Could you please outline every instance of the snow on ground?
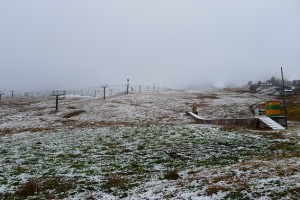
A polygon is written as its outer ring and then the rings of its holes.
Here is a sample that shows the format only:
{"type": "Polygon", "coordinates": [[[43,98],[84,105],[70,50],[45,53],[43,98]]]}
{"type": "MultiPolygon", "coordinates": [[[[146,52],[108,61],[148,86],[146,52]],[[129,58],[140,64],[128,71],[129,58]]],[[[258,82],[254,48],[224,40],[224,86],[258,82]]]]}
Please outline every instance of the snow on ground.
{"type": "Polygon", "coordinates": [[[291,126],[286,131],[252,130],[235,127],[224,127],[197,124],[184,113],[195,104],[201,115],[211,118],[226,117],[252,117],[248,107],[269,97],[226,91],[193,92],[185,91],[152,91],[125,95],[121,94],[110,96],[106,99],[87,97],[68,97],[59,104],[59,112],[54,112],[54,98],[34,99],[10,102],[1,102],[0,111],[0,199],[112,199],[271,199],[297,199],[300,195],[300,162],[299,123],[291,122],[291,126]]]}

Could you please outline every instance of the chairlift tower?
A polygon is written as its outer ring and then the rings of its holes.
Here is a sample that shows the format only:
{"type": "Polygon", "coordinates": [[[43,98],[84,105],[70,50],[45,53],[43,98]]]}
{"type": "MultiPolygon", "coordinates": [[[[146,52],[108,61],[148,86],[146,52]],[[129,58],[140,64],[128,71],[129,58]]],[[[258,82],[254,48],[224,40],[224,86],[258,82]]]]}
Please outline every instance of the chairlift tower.
{"type": "Polygon", "coordinates": [[[12,90],[11,93],[12,100],[14,97],[14,92],[16,91],[12,90]]]}
{"type": "Polygon", "coordinates": [[[107,87],[108,87],[105,83],[102,87],[103,89],[103,97],[104,101],[105,99],[106,95],[105,97],[106,93],[105,92],[107,87]]]}
{"type": "Polygon", "coordinates": [[[129,81],[130,79],[128,77],[127,82],[127,90],[126,94],[129,94],[129,81]]]}
{"type": "Polygon", "coordinates": [[[52,91],[52,95],[50,96],[55,96],[56,98],[56,103],[55,112],[58,112],[58,104],[59,100],[64,100],[66,92],[67,91],[52,91]]]}

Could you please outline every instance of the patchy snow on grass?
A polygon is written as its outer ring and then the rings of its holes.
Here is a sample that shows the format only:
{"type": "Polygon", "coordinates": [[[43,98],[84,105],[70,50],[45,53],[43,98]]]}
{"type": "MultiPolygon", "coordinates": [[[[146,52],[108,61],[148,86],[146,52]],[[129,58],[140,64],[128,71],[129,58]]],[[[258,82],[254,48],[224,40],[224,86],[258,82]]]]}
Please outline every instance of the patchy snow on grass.
{"type": "Polygon", "coordinates": [[[43,99],[43,102],[35,102],[29,107],[13,107],[1,106],[0,135],[0,199],[7,199],[94,199],[251,199],[286,199],[299,197],[300,189],[299,165],[300,161],[299,128],[296,122],[286,131],[251,130],[235,127],[222,127],[210,125],[199,125],[183,113],[197,103],[200,113],[214,117],[227,115],[231,117],[249,115],[249,105],[261,100],[249,94],[241,94],[226,92],[204,92],[170,91],[158,92],[150,92],[111,96],[105,101],[99,98],[68,98],[60,103],[59,113],[53,113],[53,99],[43,99]],[[63,118],[67,113],[70,118],[63,118]],[[81,114],[71,115],[76,112],[81,114]]]}

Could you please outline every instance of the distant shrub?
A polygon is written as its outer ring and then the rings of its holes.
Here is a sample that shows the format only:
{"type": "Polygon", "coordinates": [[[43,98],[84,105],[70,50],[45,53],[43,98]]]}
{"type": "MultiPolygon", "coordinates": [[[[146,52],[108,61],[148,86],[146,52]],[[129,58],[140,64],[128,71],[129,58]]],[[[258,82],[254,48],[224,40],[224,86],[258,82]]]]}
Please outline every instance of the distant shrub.
{"type": "Polygon", "coordinates": [[[180,178],[179,174],[178,173],[177,169],[175,169],[165,172],[164,177],[164,179],[172,180],[176,180],[180,178]]]}
{"type": "Polygon", "coordinates": [[[66,180],[61,177],[55,176],[53,177],[49,177],[43,181],[42,190],[43,188],[43,193],[48,195],[52,195],[52,194],[48,192],[51,191],[54,193],[59,194],[58,197],[61,198],[66,198],[68,195],[68,191],[76,187],[76,184],[74,184],[74,180],[66,180]]]}
{"type": "MultiPolygon", "coordinates": [[[[63,199],[69,196],[69,190],[74,189],[75,185],[73,181],[75,180],[66,180],[60,177],[53,176],[55,177],[44,177],[44,179],[37,180],[39,179],[35,178],[32,178],[28,180],[28,181],[21,185],[15,193],[14,196],[19,197],[21,198],[19,199],[26,199],[30,196],[34,196],[45,197],[41,199],[63,199]]],[[[38,198],[33,198],[36,199],[40,199],[38,198]]]]}
{"type": "Polygon", "coordinates": [[[137,150],[141,150],[145,149],[145,145],[144,144],[140,144],[137,146],[137,150]]]}
{"type": "Polygon", "coordinates": [[[131,150],[127,148],[126,148],[122,150],[122,153],[128,153],[132,151],[133,150],[131,150]]]}
{"type": "Polygon", "coordinates": [[[26,197],[34,195],[35,193],[39,193],[39,185],[36,179],[30,179],[25,183],[16,191],[16,195],[19,196],[26,197]]]}
{"type": "Polygon", "coordinates": [[[116,187],[120,189],[128,189],[128,181],[120,176],[120,175],[113,174],[111,175],[107,178],[107,181],[101,186],[105,189],[109,189],[113,187],[116,187]]]}

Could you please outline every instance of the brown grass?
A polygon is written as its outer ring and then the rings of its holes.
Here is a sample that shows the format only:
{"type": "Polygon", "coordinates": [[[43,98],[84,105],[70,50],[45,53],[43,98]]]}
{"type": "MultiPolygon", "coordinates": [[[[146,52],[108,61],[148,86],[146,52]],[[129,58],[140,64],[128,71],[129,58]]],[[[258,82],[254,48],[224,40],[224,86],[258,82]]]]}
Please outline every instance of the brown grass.
{"type": "Polygon", "coordinates": [[[30,106],[32,102],[24,100],[1,100],[1,105],[5,105],[13,107],[16,106],[30,106]]]}
{"type": "Polygon", "coordinates": [[[36,193],[38,194],[40,190],[39,187],[39,185],[36,179],[29,179],[26,183],[21,186],[16,192],[16,194],[17,196],[26,197],[34,195],[36,193]]]}
{"type": "MultiPolygon", "coordinates": [[[[36,196],[36,195],[40,197],[44,196],[45,197],[41,199],[63,199],[67,197],[68,195],[68,191],[73,188],[75,187],[75,185],[72,180],[65,180],[60,177],[43,177],[47,179],[38,180],[37,178],[32,178],[28,180],[24,184],[20,185],[17,191],[15,192],[14,196],[18,197],[21,199],[25,199],[30,196],[36,196]],[[54,194],[58,194],[56,198],[54,194]]],[[[40,199],[40,198],[33,198],[36,199],[40,199]]]]}
{"type": "Polygon", "coordinates": [[[300,107],[299,105],[295,103],[289,102],[287,105],[288,115],[287,113],[288,120],[295,121],[300,121],[300,107]]]}
{"type": "Polygon", "coordinates": [[[234,174],[232,173],[227,173],[221,176],[217,176],[212,178],[212,183],[217,183],[221,181],[228,181],[234,177],[234,174]]]}
{"type": "Polygon", "coordinates": [[[102,185],[102,188],[107,189],[109,189],[113,187],[117,187],[117,188],[125,190],[128,189],[129,185],[128,180],[127,181],[124,177],[120,177],[122,176],[115,174],[113,174],[108,177],[106,182],[102,185]]]}
{"type": "Polygon", "coordinates": [[[63,114],[63,118],[69,118],[80,115],[82,113],[87,112],[83,110],[78,110],[76,111],[75,111],[68,113],[64,115],[63,114]]]}
{"type": "Polygon", "coordinates": [[[229,188],[219,185],[215,184],[210,186],[209,186],[206,191],[207,195],[212,196],[210,195],[216,194],[220,191],[224,192],[229,190],[229,188]]]}
{"type": "Polygon", "coordinates": [[[34,127],[30,128],[31,127],[27,128],[23,128],[17,131],[20,132],[41,132],[50,131],[54,131],[55,129],[56,128],[48,127],[34,127]]]}
{"type": "Polygon", "coordinates": [[[287,107],[288,115],[287,113],[288,120],[296,121],[300,121],[300,93],[289,96],[286,97],[287,101],[287,107]]]}
{"type": "Polygon", "coordinates": [[[11,128],[3,128],[5,129],[0,129],[0,134],[9,134],[13,132],[13,129],[11,128]]]}
{"type": "Polygon", "coordinates": [[[174,170],[170,170],[166,172],[165,171],[164,178],[165,179],[172,180],[176,180],[180,178],[179,174],[178,173],[177,169],[172,169],[174,170]]]}
{"type": "Polygon", "coordinates": [[[206,99],[204,98],[209,99],[218,99],[220,98],[216,95],[218,94],[213,94],[207,95],[199,94],[198,97],[200,99],[206,99]]]}
{"type": "Polygon", "coordinates": [[[103,121],[99,122],[83,122],[76,124],[77,129],[78,128],[95,127],[111,127],[128,126],[133,126],[134,124],[129,122],[115,121],[103,121]]]}
{"type": "Polygon", "coordinates": [[[64,119],[55,120],[55,122],[58,122],[64,125],[72,125],[77,122],[77,120],[73,120],[68,118],[64,118],[64,119]]]}
{"type": "Polygon", "coordinates": [[[20,128],[16,127],[14,128],[8,128],[0,129],[0,134],[9,134],[25,132],[32,132],[30,133],[39,132],[47,132],[45,131],[51,132],[56,130],[56,128],[52,127],[32,127],[20,128]]]}

